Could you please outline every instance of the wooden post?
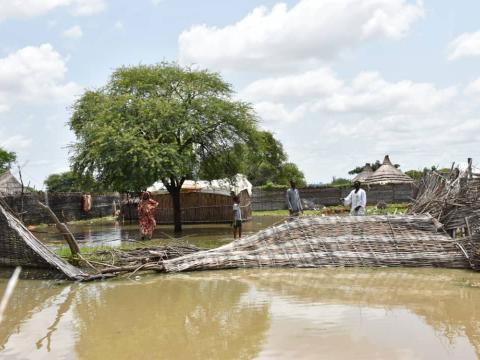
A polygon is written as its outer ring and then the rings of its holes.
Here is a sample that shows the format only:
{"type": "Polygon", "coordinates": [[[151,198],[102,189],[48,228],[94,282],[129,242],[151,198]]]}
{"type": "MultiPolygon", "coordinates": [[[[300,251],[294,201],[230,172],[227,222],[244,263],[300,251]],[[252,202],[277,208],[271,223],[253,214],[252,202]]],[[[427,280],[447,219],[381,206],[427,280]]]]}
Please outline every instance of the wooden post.
{"type": "Polygon", "coordinates": [[[472,162],[473,162],[472,158],[468,158],[468,178],[470,181],[473,177],[472,166],[472,162]]]}
{"type": "Polygon", "coordinates": [[[53,211],[47,206],[39,201],[38,200],[38,205],[45,209],[49,214],[51,218],[54,222],[58,231],[62,234],[70,249],[72,255],[76,255],[80,253],[80,250],[78,244],[75,239],[73,235],[65,224],[60,222],[60,221],[53,211]]]}

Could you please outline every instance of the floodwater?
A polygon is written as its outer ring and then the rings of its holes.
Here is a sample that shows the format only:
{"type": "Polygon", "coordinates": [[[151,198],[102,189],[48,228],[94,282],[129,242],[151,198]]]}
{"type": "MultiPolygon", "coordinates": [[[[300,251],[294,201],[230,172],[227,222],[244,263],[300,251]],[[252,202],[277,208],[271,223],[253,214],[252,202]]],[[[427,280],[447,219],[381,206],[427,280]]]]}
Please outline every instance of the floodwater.
{"type": "MultiPolygon", "coordinates": [[[[436,269],[262,269],[206,272],[171,275],[145,275],[135,280],[125,279],[91,283],[75,283],[35,280],[20,280],[0,329],[0,358],[17,359],[463,359],[477,359],[480,355],[480,275],[474,272],[436,269]]],[[[4,289],[7,280],[0,280],[0,292],[4,289]]]]}
{"type": "MultiPolygon", "coordinates": [[[[203,224],[201,225],[184,225],[182,233],[179,235],[173,234],[173,226],[169,225],[161,226],[157,226],[153,235],[153,240],[144,242],[150,245],[162,245],[173,242],[180,237],[184,240],[193,245],[204,248],[211,248],[223,245],[233,240],[232,227],[228,224],[203,224]]],[[[127,223],[122,225],[111,223],[113,224],[93,225],[68,225],[70,229],[81,246],[108,246],[117,247],[123,244],[129,244],[140,240],[139,230],[138,225],[130,225],[127,223]]],[[[253,221],[245,222],[242,226],[242,236],[247,236],[260,230],[285,220],[286,218],[275,216],[261,216],[253,218],[253,221]]],[[[38,238],[53,248],[57,248],[65,245],[62,237],[53,227],[34,229],[33,232],[38,238]]]]}
{"type": "MultiPolygon", "coordinates": [[[[437,269],[341,269],[263,269],[216,271],[179,274],[152,274],[92,283],[74,283],[51,280],[22,280],[18,283],[0,328],[0,358],[13,359],[463,359],[480,359],[480,272],[437,269]]],[[[112,225],[71,227],[82,245],[104,245],[117,246],[139,238],[137,225],[112,225]]],[[[232,240],[231,228],[227,225],[185,226],[182,236],[191,243],[201,247],[215,247],[232,240]]],[[[284,219],[277,217],[258,217],[243,226],[245,236],[284,219]]],[[[158,227],[150,244],[174,242],[171,227],[158,227]]],[[[59,247],[62,241],[52,228],[36,234],[51,247],[59,247]]],[[[4,291],[9,273],[0,275],[0,295],[4,291]]]]}

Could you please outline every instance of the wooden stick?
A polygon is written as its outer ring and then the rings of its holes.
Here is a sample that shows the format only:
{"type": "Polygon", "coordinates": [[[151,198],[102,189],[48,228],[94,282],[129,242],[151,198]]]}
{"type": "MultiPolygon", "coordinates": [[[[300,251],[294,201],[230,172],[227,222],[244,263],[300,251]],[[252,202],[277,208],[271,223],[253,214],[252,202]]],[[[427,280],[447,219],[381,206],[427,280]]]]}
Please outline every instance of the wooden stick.
{"type": "Polygon", "coordinates": [[[60,221],[53,211],[50,208],[50,207],[38,201],[38,205],[40,206],[48,212],[51,218],[54,222],[58,231],[62,234],[70,249],[72,255],[76,255],[80,253],[80,249],[73,235],[65,224],[60,222],[60,221]]]}

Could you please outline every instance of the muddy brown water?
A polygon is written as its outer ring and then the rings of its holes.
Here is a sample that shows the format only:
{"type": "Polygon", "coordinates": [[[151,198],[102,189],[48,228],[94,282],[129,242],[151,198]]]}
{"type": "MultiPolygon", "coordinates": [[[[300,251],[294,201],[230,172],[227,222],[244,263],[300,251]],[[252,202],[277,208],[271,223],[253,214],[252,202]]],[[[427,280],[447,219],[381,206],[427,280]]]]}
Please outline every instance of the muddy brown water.
{"type": "MultiPolygon", "coordinates": [[[[263,269],[216,271],[165,275],[148,274],[133,278],[90,283],[76,283],[48,280],[22,280],[18,283],[0,328],[0,358],[11,359],[476,359],[480,357],[480,273],[459,270],[394,268],[388,269],[326,269],[263,269]]],[[[230,228],[219,226],[185,229],[199,245],[224,243],[230,240],[230,228]]],[[[83,227],[85,244],[102,242],[115,231],[114,227],[83,227]]],[[[250,224],[253,232],[280,219],[264,218],[250,224]]],[[[136,227],[121,227],[118,236],[125,239],[136,234],[136,227]]],[[[0,280],[0,294],[4,290],[7,280],[5,271],[0,280]]],[[[56,247],[56,240],[48,237],[43,240],[56,247]]]]}
{"type": "MultiPolygon", "coordinates": [[[[10,359],[477,359],[480,353],[480,276],[474,272],[434,269],[343,269],[267,270],[208,271],[207,272],[172,275],[145,275],[136,280],[118,280],[83,284],[33,280],[21,280],[7,311],[5,321],[0,327],[0,357],[10,359]]],[[[0,280],[0,291],[4,289],[6,280],[0,280]]]]}

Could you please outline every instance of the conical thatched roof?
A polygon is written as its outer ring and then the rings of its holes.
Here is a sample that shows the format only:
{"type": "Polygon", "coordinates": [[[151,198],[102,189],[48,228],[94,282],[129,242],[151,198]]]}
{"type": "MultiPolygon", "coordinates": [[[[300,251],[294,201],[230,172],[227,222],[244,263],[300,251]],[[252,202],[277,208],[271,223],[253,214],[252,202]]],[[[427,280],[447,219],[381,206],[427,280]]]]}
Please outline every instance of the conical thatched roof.
{"type": "Polygon", "coordinates": [[[388,155],[386,155],[384,159],[383,164],[370,176],[363,182],[370,185],[375,184],[391,184],[408,183],[412,183],[414,180],[402,172],[393,165],[388,155]]]}
{"type": "Polygon", "coordinates": [[[374,172],[370,164],[368,163],[366,163],[366,164],[361,173],[360,173],[352,179],[352,182],[358,181],[361,182],[367,181],[365,180],[370,177],[374,172]]]}
{"type": "Polygon", "coordinates": [[[17,180],[9,170],[8,170],[1,174],[0,177],[0,195],[13,195],[21,192],[22,188],[22,187],[21,183],[17,180]]]}

